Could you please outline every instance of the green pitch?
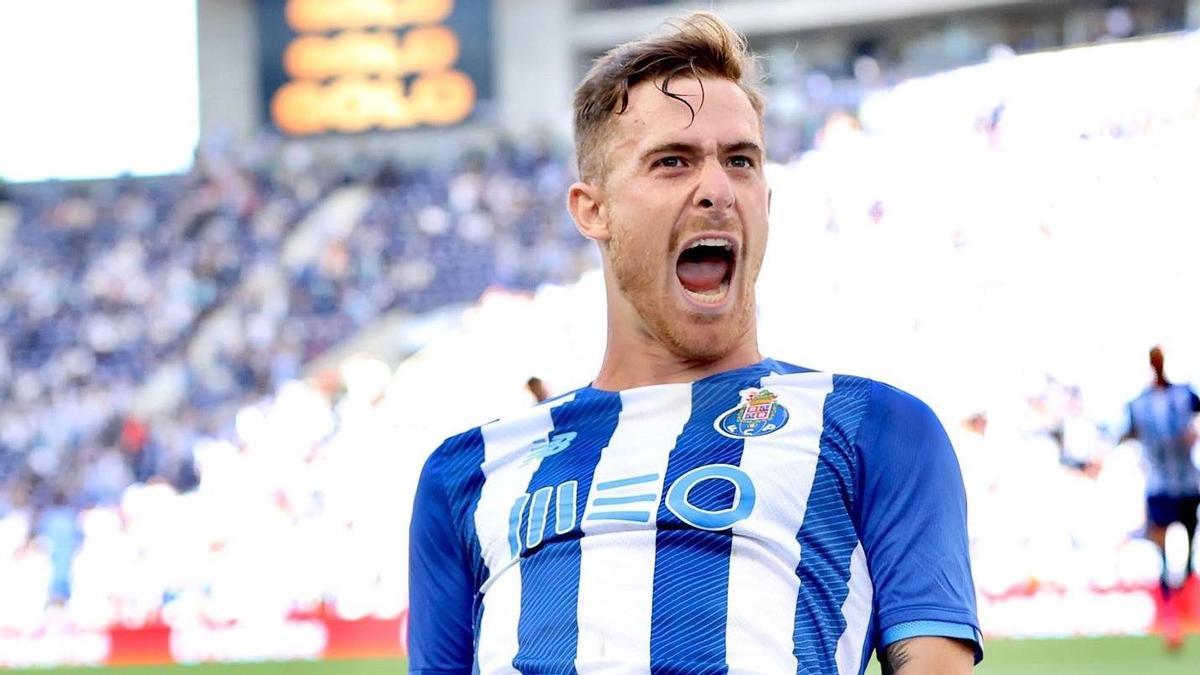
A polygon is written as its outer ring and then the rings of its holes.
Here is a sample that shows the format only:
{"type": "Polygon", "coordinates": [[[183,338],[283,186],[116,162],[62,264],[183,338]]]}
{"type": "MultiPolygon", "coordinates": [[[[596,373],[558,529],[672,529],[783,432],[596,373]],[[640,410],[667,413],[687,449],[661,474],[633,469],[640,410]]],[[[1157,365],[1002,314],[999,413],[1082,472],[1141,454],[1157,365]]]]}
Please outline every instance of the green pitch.
{"type": "MultiPolygon", "coordinates": [[[[1046,640],[994,640],[987,643],[987,658],[977,670],[978,675],[1196,675],[1200,672],[1200,636],[1191,636],[1180,652],[1166,653],[1159,638],[1113,638],[1046,640]]],[[[95,669],[86,668],[21,670],[3,671],[15,675],[317,675],[402,675],[405,671],[405,662],[397,660],[366,660],[360,661],[279,663],[95,669]]],[[[871,675],[879,675],[878,665],[874,661],[867,672],[871,675]]]]}
{"type": "MultiPolygon", "coordinates": [[[[985,660],[976,670],[977,675],[1197,675],[1200,671],[1200,636],[1191,636],[1179,652],[1167,653],[1160,637],[1123,637],[1045,640],[992,640],[985,643],[985,660]]],[[[879,675],[878,663],[873,661],[867,675],[879,675]]]]}

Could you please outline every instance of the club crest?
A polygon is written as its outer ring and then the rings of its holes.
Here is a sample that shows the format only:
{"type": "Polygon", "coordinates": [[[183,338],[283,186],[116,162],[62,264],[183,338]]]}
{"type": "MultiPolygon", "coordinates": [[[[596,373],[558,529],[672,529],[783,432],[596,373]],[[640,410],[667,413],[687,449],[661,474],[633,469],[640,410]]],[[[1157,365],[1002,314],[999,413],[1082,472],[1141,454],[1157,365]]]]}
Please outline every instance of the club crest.
{"type": "Polygon", "coordinates": [[[725,436],[732,438],[742,438],[762,436],[772,433],[785,425],[790,417],[786,408],[777,401],[778,397],[767,389],[750,388],[741,391],[741,404],[720,415],[714,422],[714,429],[725,436]]]}

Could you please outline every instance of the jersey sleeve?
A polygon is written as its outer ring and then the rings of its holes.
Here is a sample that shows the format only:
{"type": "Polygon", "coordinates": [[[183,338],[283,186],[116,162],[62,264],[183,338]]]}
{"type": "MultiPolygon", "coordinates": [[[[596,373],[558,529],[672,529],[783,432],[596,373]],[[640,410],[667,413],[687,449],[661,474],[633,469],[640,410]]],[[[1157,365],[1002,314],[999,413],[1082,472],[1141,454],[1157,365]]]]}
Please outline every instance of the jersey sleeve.
{"type": "Polygon", "coordinates": [[[856,507],[860,535],[874,588],[876,643],[880,649],[900,640],[920,636],[950,637],[974,642],[977,662],[982,659],[982,639],[977,619],[975,589],[970,567],[965,494],[958,461],[945,430],[931,409],[918,399],[890,386],[875,382],[870,407],[859,431],[859,489],[856,507]]]}
{"type": "Polygon", "coordinates": [[[473,663],[473,613],[474,591],[467,553],[457,534],[438,462],[439,454],[435,452],[424,466],[417,487],[410,530],[409,575],[409,623],[408,636],[409,672],[414,675],[442,675],[471,673],[473,663]]]}

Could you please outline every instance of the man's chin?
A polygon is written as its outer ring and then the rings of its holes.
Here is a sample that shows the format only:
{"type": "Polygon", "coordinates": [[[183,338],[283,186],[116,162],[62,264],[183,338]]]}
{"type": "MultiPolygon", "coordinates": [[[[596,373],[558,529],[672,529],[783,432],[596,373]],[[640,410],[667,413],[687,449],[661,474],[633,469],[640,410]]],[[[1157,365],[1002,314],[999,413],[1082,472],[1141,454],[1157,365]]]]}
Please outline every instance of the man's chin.
{"type": "Polygon", "coordinates": [[[691,317],[680,325],[673,326],[668,335],[672,350],[678,356],[688,361],[711,362],[722,358],[735,349],[741,332],[733,325],[734,317],[729,315],[721,316],[703,315],[699,318],[691,317]]]}

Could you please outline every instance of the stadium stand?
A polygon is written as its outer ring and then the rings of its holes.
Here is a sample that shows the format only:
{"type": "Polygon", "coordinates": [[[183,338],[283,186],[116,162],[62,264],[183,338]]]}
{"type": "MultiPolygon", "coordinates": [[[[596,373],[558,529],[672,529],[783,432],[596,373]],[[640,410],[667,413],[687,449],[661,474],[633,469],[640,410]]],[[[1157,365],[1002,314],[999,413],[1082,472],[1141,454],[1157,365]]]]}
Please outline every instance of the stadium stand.
{"type": "MultiPolygon", "coordinates": [[[[23,186],[6,205],[15,214],[8,254],[0,269],[5,350],[0,458],[5,562],[30,571],[49,561],[51,584],[25,584],[20,574],[5,575],[34,600],[10,605],[9,619],[36,620],[46,600],[96,608],[96,593],[122,594],[110,585],[89,586],[93,565],[108,571],[114,535],[112,518],[85,514],[128,512],[129,494],[163,495],[204,487],[206,448],[232,432],[239,408],[285,390],[309,361],[389,311],[420,312],[476,299],[493,283],[517,290],[571,280],[589,257],[560,205],[568,174],[564,160],[532,148],[510,147],[433,171],[402,169],[382,161],[358,178],[313,164],[303,151],[282,152],[279,165],[249,162],[224,149],[208,149],[192,174],[179,178],[127,180],[112,184],[23,186]]],[[[137,596],[152,600],[118,602],[155,611],[178,590],[169,583],[137,596]]],[[[174,547],[174,540],[150,538],[148,545],[174,547]]],[[[130,522],[117,523],[116,533],[128,532],[130,522]]],[[[133,575],[140,583],[160,575],[133,575]]]]}

